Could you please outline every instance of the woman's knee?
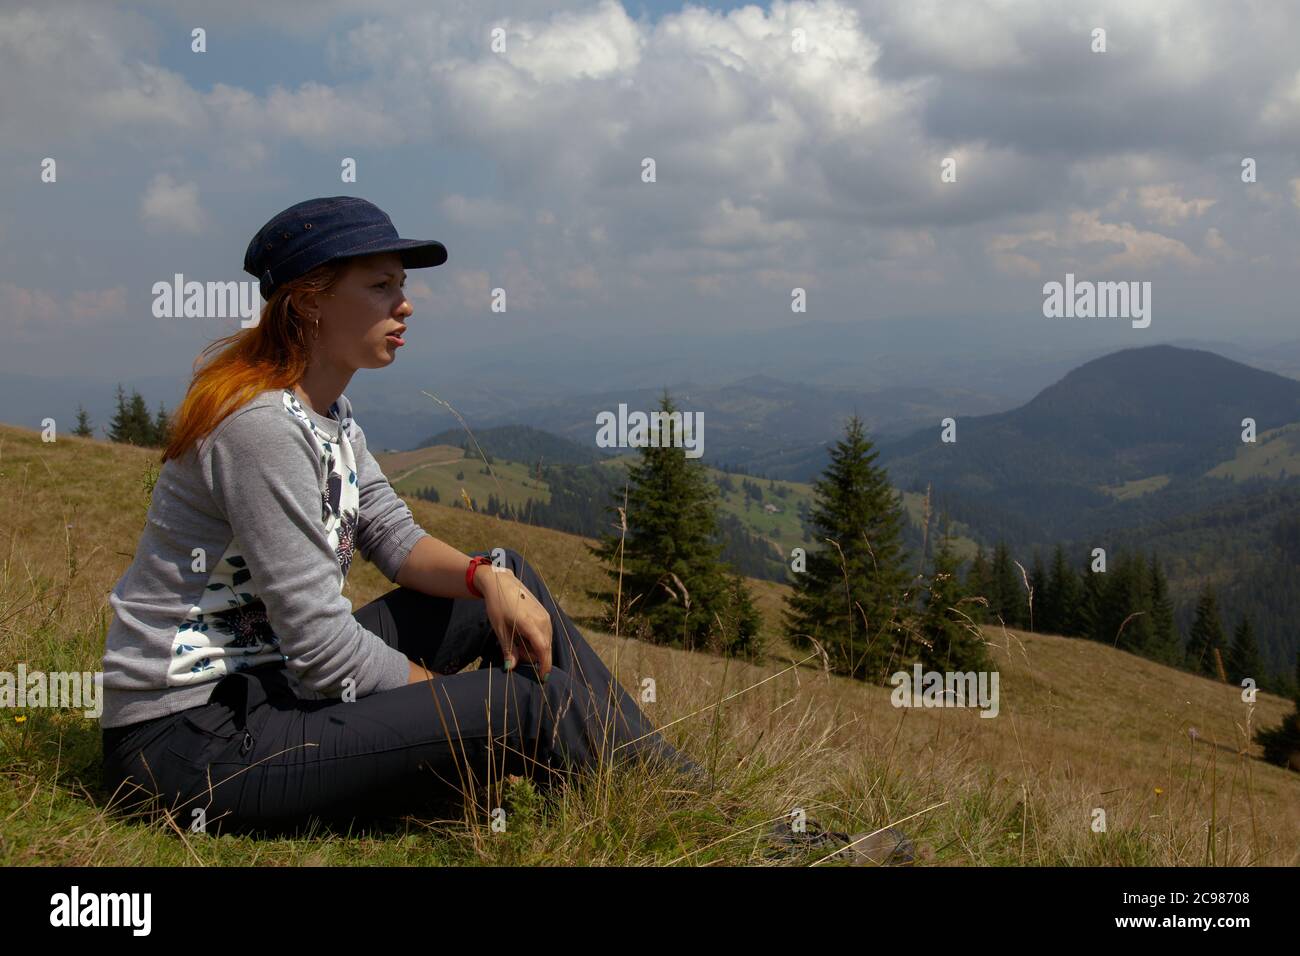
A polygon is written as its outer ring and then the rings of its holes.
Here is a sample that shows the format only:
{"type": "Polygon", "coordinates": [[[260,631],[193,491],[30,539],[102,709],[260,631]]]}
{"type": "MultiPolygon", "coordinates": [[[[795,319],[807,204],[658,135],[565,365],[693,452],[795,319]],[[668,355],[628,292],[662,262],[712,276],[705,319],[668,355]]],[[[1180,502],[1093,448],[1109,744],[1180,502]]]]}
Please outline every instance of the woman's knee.
{"type": "Polygon", "coordinates": [[[527,582],[527,579],[536,577],[535,569],[527,561],[521,553],[514,549],[503,547],[500,551],[504,564],[511,569],[519,580],[527,582]]]}

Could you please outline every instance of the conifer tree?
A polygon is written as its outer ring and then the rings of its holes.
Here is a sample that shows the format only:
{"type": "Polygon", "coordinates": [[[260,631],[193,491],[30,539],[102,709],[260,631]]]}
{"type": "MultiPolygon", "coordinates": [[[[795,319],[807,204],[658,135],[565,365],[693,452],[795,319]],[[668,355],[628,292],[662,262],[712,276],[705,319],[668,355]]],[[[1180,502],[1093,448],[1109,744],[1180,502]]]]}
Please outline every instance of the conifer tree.
{"type": "Polygon", "coordinates": [[[1161,663],[1178,664],[1181,651],[1181,640],[1175,620],[1172,600],[1169,594],[1168,582],[1159,564],[1157,556],[1153,552],[1149,567],[1150,578],[1151,634],[1150,656],[1161,663]]]}
{"type": "Polygon", "coordinates": [[[1250,615],[1246,613],[1240,620],[1234,630],[1233,639],[1225,660],[1225,668],[1230,682],[1239,686],[1244,678],[1253,678],[1258,686],[1262,673],[1262,663],[1250,615]]]}
{"type": "Polygon", "coordinates": [[[1058,544],[1055,548],[1052,561],[1042,599],[1041,625],[1038,629],[1042,632],[1076,636],[1081,633],[1080,616],[1081,586],[1077,574],[1067,561],[1063,547],[1058,544]]]}
{"type": "Polygon", "coordinates": [[[1026,599],[1028,611],[1026,623],[1033,631],[1042,632],[1043,628],[1040,621],[1042,604],[1046,588],[1047,576],[1040,552],[1035,548],[1030,572],[1028,578],[1032,595],[1026,595],[1026,599]],[[1028,603],[1032,599],[1032,606],[1028,603]]]}
{"type": "Polygon", "coordinates": [[[1195,672],[1217,678],[1217,668],[1214,656],[1215,648],[1222,654],[1225,649],[1225,639],[1214,589],[1208,584],[1203,588],[1199,598],[1193,623],[1189,635],[1186,659],[1188,667],[1195,672]]]}
{"type": "Polygon", "coordinates": [[[918,624],[918,629],[928,646],[922,645],[917,656],[927,670],[950,671],[988,670],[989,662],[984,640],[978,628],[968,621],[971,602],[962,602],[966,595],[957,571],[959,562],[951,548],[946,522],[945,530],[934,556],[932,569],[925,596],[925,605],[918,624]]]}
{"type": "Polygon", "coordinates": [[[162,447],[170,442],[171,426],[170,419],[164,404],[160,403],[155,417],[152,423],[150,433],[150,443],[152,447],[162,447]]]}
{"type": "Polygon", "coordinates": [[[743,577],[738,574],[729,574],[719,613],[720,630],[714,639],[713,649],[725,655],[741,657],[752,663],[758,663],[762,657],[763,644],[760,632],[762,620],[743,577]]]}
{"type": "Polygon", "coordinates": [[[1149,580],[1144,558],[1139,554],[1120,552],[1109,574],[1105,591],[1105,640],[1120,649],[1139,654],[1147,654],[1152,642],[1151,611],[1148,594],[1149,580]]]}
{"type": "Polygon", "coordinates": [[[1300,772],[1300,652],[1297,652],[1296,658],[1294,710],[1286,716],[1278,727],[1256,730],[1255,739],[1263,749],[1264,760],[1300,772]]]}
{"type": "Polygon", "coordinates": [[[124,390],[119,382],[116,393],[116,408],[108,426],[108,436],[112,442],[127,443],[131,441],[131,423],[130,412],[124,390]]]}
{"type": "Polygon", "coordinates": [[[1022,627],[1027,621],[1027,606],[1023,580],[1020,570],[1015,564],[1006,545],[1000,540],[995,547],[991,568],[991,583],[990,608],[992,620],[996,622],[1000,619],[1007,627],[1022,627]]]}
{"type": "Polygon", "coordinates": [[[128,414],[130,425],[131,443],[145,447],[152,446],[154,439],[153,422],[144,399],[139,393],[133,389],[128,406],[128,414]]]}
{"type": "MultiPolygon", "coordinates": [[[[726,569],[719,559],[722,548],[716,518],[716,490],[701,463],[685,456],[680,417],[672,418],[678,411],[665,391],[660,401],[660,413],[669,417],[651,421],[667,425],[662,430],[653,426],[638,460],[629,466],[626,512],[627,536],[605,534],[591,551],[605,562],[607,571],[617,587],[622,565],[620,610],[638,623],[640,636],[653,642],[688,648],[708,646],[710,633],[718,627],[714,616],[725,610],[726,569]]],[[[617,596],[611,589],[590,594],[614,607],[617,596]]],[[[624,503],[620,495],[606,511],[616,515],[624,503]]]]}
{"type": "Polygon", "coordinates": [[[1080,596],[1079,609],[1080,634],[1089,639],[1099,641],[1108,641],[1114,637],[1106,637],[1106,572],[1093,570],[1093,561],[1089,555],[1080,574],[1080,596]]]}
{"type": "Polygon", "coordinates": [[[93,437],[93,429],[87,411],[78,403],[77,410],[77,421],[76,425],[72,431],[72,434],[82,437],[93,437]]]}
{"type": "Polygon", "coordinates": [[[991,620],[992,595],[991,570],[987,555],[982,546],[977,546],[977,552],[970,565],[966,576],[965,591],[971,598],[982,598],[983,601],[972,600],[970,603],[972,619],[981,623],[991,620]]]}
{"type": "Polygon", "coordinates": [[[901,648],[902,621],[908,614],[903,602],[908,576],[902,538],[904,520],[899,495],[890,487],[885,469],[874,464],[879,454],[865,434],[862,421],[856,414],[849,419],[844,437],[831,448],[829,465],[814,487],[814,504],[809,515],[818,547],[808,552],[806,570],[794,574],[785,619],[796,647],[809,647],[809,636],[825,647],[835,671],[871,681],[884,681],[901,648]]]}
{"type": "Polygon", "coordinates": [[[143,447],[157,447],[156,437],[155,422],[151,417],[144,399],[134,388],[129,399],[119,383],[116,398],[116,410],[108,428],[108,434],[111,441],[131,444],[143,447]]]}

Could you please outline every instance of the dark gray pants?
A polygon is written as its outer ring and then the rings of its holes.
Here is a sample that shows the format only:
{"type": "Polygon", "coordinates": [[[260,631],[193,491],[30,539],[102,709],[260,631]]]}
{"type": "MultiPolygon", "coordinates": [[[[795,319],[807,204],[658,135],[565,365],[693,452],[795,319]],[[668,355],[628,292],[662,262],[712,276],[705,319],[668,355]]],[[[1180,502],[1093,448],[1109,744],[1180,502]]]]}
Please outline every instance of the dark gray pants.
{"type": "Polygon", "coordinates": [[[522,661],[509,673],[481,600],[437,598],[400,586],[355,612],[356,618],[390,645],[442,676],[351,701],[299,699],[290,689],[282,667],[271,665],[222,677],[207,704],[164,717],[104,732],[104,784],[119,802],[158,797],[184,828],[191,825],[196,807],[203,811],[207,833],[297,829],[312,817],[334,823],[458,806],[459,794],[518,773],[550,786],[565,775],[644,756],[660,767],[698,775],[704,771],[666,741],[606,667],[528,563],[515,550],[504,551],[511,568],[549,612],[553,624],[552,669],[544,685],[531,664],[522,661]],[[479,669],[456,672],[481,656],[479,669]]]}

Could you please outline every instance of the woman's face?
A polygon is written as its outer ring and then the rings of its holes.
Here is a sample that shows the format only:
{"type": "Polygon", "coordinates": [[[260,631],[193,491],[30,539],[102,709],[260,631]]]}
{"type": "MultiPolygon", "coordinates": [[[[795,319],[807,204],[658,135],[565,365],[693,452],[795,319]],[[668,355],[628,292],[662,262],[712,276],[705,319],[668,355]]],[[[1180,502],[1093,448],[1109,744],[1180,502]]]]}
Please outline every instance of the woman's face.
{"type": "Polygon", "coordinates": [[[403,290],[406,278],[399,254],[381,253],[351,259],[348,266],[330,293],[310,297],[319,317],[319,332],[312,361],[352,370],[385,367],[394,360],[395,352],[402,346],[406,320],[414,311],[403,290]]]}

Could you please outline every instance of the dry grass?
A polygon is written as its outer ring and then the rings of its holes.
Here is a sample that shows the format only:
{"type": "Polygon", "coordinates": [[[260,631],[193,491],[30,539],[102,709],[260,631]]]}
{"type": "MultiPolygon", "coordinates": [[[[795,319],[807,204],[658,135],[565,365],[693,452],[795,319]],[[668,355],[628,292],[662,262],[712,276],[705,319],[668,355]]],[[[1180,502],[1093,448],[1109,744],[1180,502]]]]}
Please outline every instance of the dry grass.
{"type": "MultiPolygon", "coordinates": [[[[75,711],[0,711],[0,864],[624,864],[764,863],[755,835],[769,822],[799,806],[828,827],[863,831],[897,821],[931,848],[935,865],[1296,865],[1300,860],[1300,776],[1254,759],[1246,727],[1277,724],[1291,704],[1266,694],[1249,710],[1233,688],[1157,665],[1092,642],[998,630],[986,632],[1001,679],[1000,717],[982,720],[975,709],[894,709],[888,690],[829,676],[810,664],[794,667],[779,632],[780,585],[752,581],[776,656],[758,667],[584,631],[628,689],[652,676],[658,701],[644,706],[669,737],[719,774],[725,789],[709,798],[674,795],[638,771],[599,775],[544,804],[526,784],[510,787],[508,833],[493,833],[474,806],[457,821],[404,820],[390,828],[349,834],[323,831],[293,839],[210,838],[110,812],[99,789],[99,727],[75,711]],[[1092,810],[1106,809],[1107,833],[1092,832],[1092,810]],[[1191,742],[1192,726],[1206,743],[1191,742]]],[[[108,618],[107,593],[129,562],[147,507],[145,489],[153,452],[72,437],[46,445],[30,430],[0,425],[0,491],[7,506],[0,521],[0,669],[98,670],[108,618]]],[[[427,530],[465,551],[502,546],[519,550],[542,572],[558,601],[578,619],[598,612],[583,593],[603,580],[580,538],[417,501],[411,507],[427,530]]],[[[357,607],[392,586],[359,556],[349,576],[348,594],[357,607]]]]}

